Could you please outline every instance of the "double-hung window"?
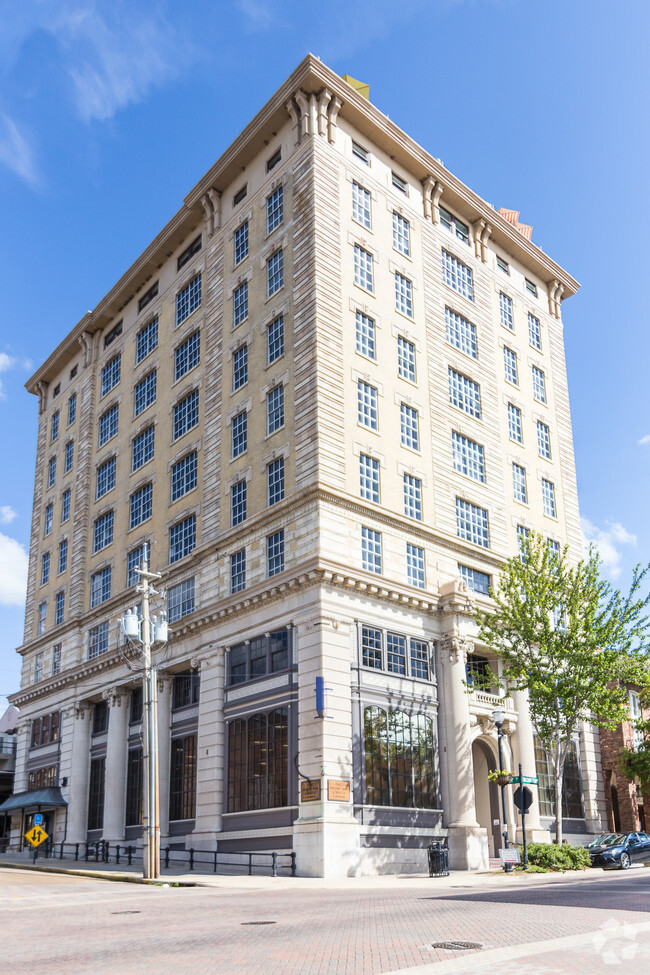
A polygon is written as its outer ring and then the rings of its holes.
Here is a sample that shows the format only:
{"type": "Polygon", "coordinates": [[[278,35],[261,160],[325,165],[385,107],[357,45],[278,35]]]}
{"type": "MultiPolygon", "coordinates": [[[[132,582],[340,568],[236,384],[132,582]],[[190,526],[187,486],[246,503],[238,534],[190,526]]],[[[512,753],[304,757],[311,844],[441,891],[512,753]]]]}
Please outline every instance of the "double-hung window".
{"type": "Polygon", "coordinates": [[[74,442],[75,441],[71,440],[66,443],[65,447],[64,456],[64,474],[70,472],[72,468],[73,464],[74,452],[74,442]]]}
{"type": "Polygon", "coordinates": [[[155,432],[155,427],[152,425],[147,428],[132,441],[132,460],[131,467],[132,471],[136,471],[154,457],[155,432]]]}
{"type": "Polygon", "coordinates": [[[136,340],[136,365],[145,359],[158,345],[158,317],[156,316],[145,326],[138,332],[136,340]]]}
{"type": "Polygon", "coordinates": [[[412,382],[416,382],[416,370],[415,347],[414,343],[400,335],[397,340],[398,356],[398,372],[399,376],[412,382]]]}
{"type": "Polygon", "coordinates": [[[55,597],[55,625],[58,625],[62,623],[64,619],[65,595],[64,591],[59,591],[55,597]]]}
{"type": "Polygon", "coordinates": [[[127,587],[133,586],[141,580],[136,570],[142,568],[146,558],[148,567],[151,568],[149,552],[149,544],[145,542],[128,553],[127,558],[127,587]]]}
{"type": "Polygon", "coordinates": [[[500,316],[500,320],[502,325],[510,330],[514,330],[513,301],[509,296],[502,292],[499,293],[500,316]]]}
{"type": "Polygon", "coordinates": [[[169,533],[169,562],[173,563],[190,554],[196,546],[196,516],[192,515],[171,527],[169,533]]]}
{"type": "Polygon", "coordinates": [[[371,456],[361,453],[360,456],[360,498],[379,504],[380,498],[380,476],[379,461],[371,456]]]}
{"type": "Polygon", "coordinates": [[[466,583],[468,589],[485,595],[489,595],[490,579],[489,575],[470,567],[458,563],[458,569],[460,578],[466,583]]]}
{"type": "Polygon", "coordinates": [[[201,274],[199,273],[190,281],[188,285],[179,292],[176,297],[176,327],[183,323],[201,304],[201,274]]]}
{"type": "Polygon", "coordinates": [[[231,526],[235,526],[245,521],[247,516],[247,483],[244,479],[232,485],[231,490],[230,506],[231,510],[231,526]]]}
{"type": "Polygon", "coordinates": [[[267,328],[267,360],[269,365],[281,357],[284,353],[284,322],[283,315],[280,315],[271,322],[267,328]]]}
{"type": "Polygon", "coordinates": [[[283,250],[279,248],[267,261],[267,298],[278,292],[282,288],[284,283],[283,276],[283,250]]]}
{"type": "Polygon", "coordinates": [[[422,520],[422,483],[420,479],[408,473],[403,473],[403,480],[404,504],[404,512],[406,516],[414,519],[420,521],[422,520]]]}
{"type": "Polygon", "coordinates": [[[420,588],[425,588],[425,559],[424,548],[408,542],[406,546],[407,564],[407,580],[409,585],[420,588]]]}
{"type": "Polygon", "coordinates": [[[453,430],[452,432],[452,444],[453,466],[455,470],[481,483],[485,483],[485,473],[484,450],[483,446],[453,430]]]}
{"type": "Polygon", "coordinates": [[[443,226],[465,243],[469,244],[469,227],[461,221],[442,206],[439,206],[440,222],[443,226]]]}
{"type": "Polygon", "coordinates": [[[517,358],[516,354],[513,350],[506,346],[504,346],[504,363],[505,377],[506,381],[514,385],[518,385],[517,358]]]}
{"type": "Polygon", "coordinates": [[[109,648],[109,625],[107,621],[89,629],[88,634],[88,659],[92,659],[107,652],[109,648]]]}
{"type": "Polygon", "coordinates": [[[266,399],[267,409],[267,436],[273,433],[284,425],[284,386],[280,384],[268,391],[266,399]]]}
{"type": "Polygon", "coordinates": [[[237,265],[248,256],[249,248],[249,224],[247,219],[235,230],[234,237],[234,264],[237,265]]]}
{"type": "Polygon", "coordinates": [[[352,215],[354,220],[369,229],[371,225],[371,193],[357,182],[353,180],[352,187],[352,215]]]}
{"type": "Polygon", "coordinates": [[[70,517],[71,489],[66,489],[62,494],[61,517],[61,524],[65,523],[70,517]]]}
{"type": "Polygon", "coordinates": [[[48,468],[48,473],[47,484],[48,488],[52,487],[55,483],[56,477],[56,466],[57,458],[53,457],[49,459],[48,468]]]}
{"type": "Polygon", "coordinates": [[[58,567],[58,573],[61,574],[67,570],[68,558],[68,540],[65,539],[60,542],[59,548],[58,567]]]}
{"type": "Polygon", "coordinates": [[[245,589],[246,585],[246,551],[243,549],[233,553],[230,557],[230,593],[234,594],[245,589]]]}
{"type": "Polygon", "coordinates": [[[169,622],[172,623],[193,612],[195,608],[195,579],[192,577],[168,589],[167,596],[167,609],[169,622]]]}
{"type": "Polygon", "coordinates": [[[51,431],[50,442],[52,443],[56,441],[59,435],[59,426],[60,414],[58,410],[51,416],[51,431]]]}
{"type": "Polygon", "coordinates": [[[410,256],[410,228],[409,221],[395,211],[393,213],[393,247],[398,251],[406,256],[410,256]]]}
{"type": "Polygon", "coordinates": [[[96,573],[91,577],[90,598],[90,607],[93,608],[110,598],[111,592],[111,577],[112,573],[110,565],[96,573]]]}
{"type": "Polygon", "coordinates": [[[444,249],[442,251],[442,272],[443,282],[465,297],[470,301],[474,301],[473,284],[473,274],[471,269],[461,261],[444,249]]]}
{"type": "Polygon", "coordinates": [[[42,602],[39,606],[37,626],[37,635],[40,635],[44,633],[46,628],[47,612],[47,602],[42,602]]]}
{"type": "Polygon", "coordinates": [[[147,484],[132,494],[130,498],[129,511],[129,529],[132,529],[152,517],[152,501],[153,489],[152,484],[147,484]]]}
{"type": "Polygon", "coordinates": [[[53,504],[51,503],[46,506],[45,512],[44,525],[44,536],[47,536],[51,533],[53,525],[53,504]]]}
{"type": "Polygon", "coordinates": [[[110,511],[95,520],[93,528],[93,554],[101,550],[113,542],[114,516],[114,512],[110,511]]]}
{"type": "Polygon", "coordinates": [[[450,367],[448,369],[450,403],[471,416],[480,419],[481,415],[480,389],[479,384],[450,367]]]}
{"type": "Polygon", "coordinates": [[[147,408],[154,403],[156,399],[157,373],[155,369],[137,383],[134,389],[134,417],[138,416],[147,408]]]}
{"type": "Polygon", "coordinates": [[[285,549],[284,531],[283,529],[267,537],[267,576],[270,577],[284,571],[285,549]]]}
{"type": "Polygon", "coordinates": [[[357,309],[356,314],[356,351],[374,360],[376,356],[375,331],[375,323],[374,319],[365,314],[357,309]]]}
{"type": "Polygon", "coordinates": [[[238,327],[248,316],[248,282],[246,280],[233,291],[233,328],[238,327]]]}
{"type": "Polygon", "coordinates": [[[539,402],[546,403],[546,395],[545,376],[544,371],[533,365],[532,368],[533,392],[534,398],[539,402]]]}
{"type": "Polygon", "coordinates": [[[112,407],[100,417],[99,425],[98,447],[102,446],[118,433],[119,406],[120,405],[116,404],[112,407]]]}
{"type": "Polygon", "coordinates": [[[246,410],[233,417],[231,425],[232,449],[232,457],[235,458],[244,453],[247,449],[247,415],[246,410]]]}
{"type": "Polygon", "coordinates": [[[521,410],[511,403],[508,403],[508,421],[509,435],[510,439],[518,443],[523,443],[522,423],[521,410]]]}
{"type": "Polygon", "coordinates": [[[550,434],[549,427],[541,421],[537,420],[537,427],[538,451],[540,457],[547,459],[551,459],[550,434]]]}
{"type": "Polygon", "coordinates": [[[284,457],[280,456],[267,465],[267,503],[270,506],[284,499],[285,481],[285,470],[284,457]]]}
{"type": "Polygon", "coordinates": [[[75,422],[76,417],[77,395],[76,393],[72,393],[68,401],[68,411],[67,422],[68,426],[75,422]]]}
{"type": "Polygon", "coordinates": [[[267,234],[269,234],[283,222],[283,187],[279,186],[268,197],[266,203],[267,234]]]}
{"type": "Polygon", "coordinates": [[[41,585],[47,584],[49,580],[50,564],[50,554],[51,553],[47,552],[42,555],[41,570],[41,585]]]}
{"type": "Polygon", "coordinates": [[[374,289],[373,272],[373,255],[356,243],[354,246],[354,278],[355,284],[367,291],[372,293],[374,289]]]}
{"type": "Polygon", "coordinates": [[[173,502],[184,496],[197,486],[198,476],[198,463],[197,452],[193,451],[173,465],[171,471],[171,501],[173,502]]]}
{"type": "Polygon", "coordinates": [[[233,375],[232,382],[234,391],[245,385],[248,381],[248,347],[245,343],[233,353],[232,361],[233,375]]]}
{"type": "Polygon", "coordinates": [[[525,468],[517,463],[512,463],[513,487],[513,494],[514,500],[527,504],[527,496],[526,473],[525,468]]]}
{"type": "Polygon", "coordinates": [[[175,350],[174,369],[174,381],[176,382],[199,364],[200,360],[200,331],[196,331],[181,343],[175,350]]]}
{"type": "Polygon", "coordinates": [[[457,497],[456,502],[456,510],[457,532],[458,537],[484,547],[489,547],[489,534],[488,511],[465,500],[457,497]]]}
{"type": "Polygon", "coordinates": [[[96,500],[98,500],[115,487],[116,481],[116,458],[112,457],[97,468],[96,477],[96,500]]]}
{"type": "Polygon", "coordinates": [[[362,380],[358,380],[358,423],[374,430],[378,430],[378,418],[377,389],[369,384],[362,380]]]}
{"type": "Polygon", "coordinates": [[[476,360],[478,357],[476,327],[468,320],[459,314],[446,307],[445,311],[446,323],[446,338],[448,342],[476,360]]]}
{"type": "Polygon", "coordinates": [[[540,351],[542,347],[541,338],[541,327],[539,319],[530,313],[528,313],[529,339],[530,345],[540,351]]]}
{"type": "Polygon", "coordinates": [[[542,478],[541,484],[542,490],[543,511],[545,515],[555,518],[556,516],[556,511],[555,488],[553,483],[546,479],[542,478]]]}
{"type": "Polygon", "coordinates": [[[194,390],[173,407],[173,440],[176,440],[198,424],[199,416],[199,390],[194,390]]]}
{"type": "Polygon", "coordinates": [[[414,317],[413,316],[412,282],[399,272],[395,272],[395,303],[396,311],[410,318],[414,317]]]}
{"type": "Polygon", "coordinates": [[[402,445],[414,450],[419,450],[419,419],[417,410],[411,407],[406,404],[402,403],[400,409],[400,419],[401,441],[402,445]]]}
{"type": "Polygon", "coordinates": [[[362,565],[363,569],[378,574],[382,574],[382,554],[381,533],[362,525],[361,531],[362,565]]]}
{"type": "Polygon", "coordinates": [[[109,361],[101,370],[101,398],[105,395],[120,382],[121,368],[121,355],[119,354],[109,361]]]}

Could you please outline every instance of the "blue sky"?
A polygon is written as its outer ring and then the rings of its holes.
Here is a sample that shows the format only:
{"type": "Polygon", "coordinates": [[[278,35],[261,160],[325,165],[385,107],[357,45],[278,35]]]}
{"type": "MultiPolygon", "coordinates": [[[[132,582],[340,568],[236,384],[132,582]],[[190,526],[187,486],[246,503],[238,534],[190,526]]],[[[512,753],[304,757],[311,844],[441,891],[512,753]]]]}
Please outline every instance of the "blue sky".
{"type": "Polygon", "coordinates": [[[183,197],[309,50],[335,70],[369,82],[371,101],[492,205],[520,209],[522,222],[534,225],[533,239],[583,284],[563,310],[581,508],[586,536],[598,542],[609,579],[626,587],[634,564],[650,559],[650,531],[646,499],[650,466],[650,422],[647,373],[650,349],[645,282],[650,262],[650,136],[647,123],[650,70],[647,52],[650,6],[641,0],[487,0],[376,0],[371,4],[246,0],[188,0],[183,6],[163,0],[32,0],[28,3],[0,0],[0,196],[3,214],[0,253],[3,306],[0,335],[0,433],[3,461],[0,479],[0,697],[18,687],[25,574],[30,525],[38,402],[22,388],[26,379],[89,308],[93,307],[177,209],[183,197]]]}

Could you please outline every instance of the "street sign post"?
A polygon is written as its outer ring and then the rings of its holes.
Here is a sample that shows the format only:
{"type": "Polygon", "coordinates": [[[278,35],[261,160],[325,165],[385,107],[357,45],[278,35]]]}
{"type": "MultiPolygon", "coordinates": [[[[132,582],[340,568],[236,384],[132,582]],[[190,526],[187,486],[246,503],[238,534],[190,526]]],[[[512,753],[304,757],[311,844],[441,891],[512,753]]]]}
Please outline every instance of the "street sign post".
{"type": "Polygon", "coordinates": [[[539,781],[538,777],[528,776],[523,776],[519,775],[517,776],[513,776],[512,780],[511,780],[513,784],[534,785],[538,785],[539,781]]]}
{"type": "Polygon", "coordinates": [[[50,837],[41,826],[36,825],[26,832],[25,838],[34,850],[34,863],[36,860],[38,847],[50,837]]]}

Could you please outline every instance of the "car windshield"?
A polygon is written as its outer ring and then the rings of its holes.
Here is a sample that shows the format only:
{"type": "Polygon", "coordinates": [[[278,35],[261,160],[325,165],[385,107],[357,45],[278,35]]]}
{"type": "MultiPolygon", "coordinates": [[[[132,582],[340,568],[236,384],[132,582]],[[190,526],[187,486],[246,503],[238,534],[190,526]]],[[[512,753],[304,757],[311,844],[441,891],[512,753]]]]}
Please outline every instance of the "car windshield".
{"type": "Polygon", "coordinates": [[[607,834],[604,834],[599,837],[590,845],[593,846],[614,846],[621,845],[625,842],[626,834],[618,834],[611,833],[607,834]]]}

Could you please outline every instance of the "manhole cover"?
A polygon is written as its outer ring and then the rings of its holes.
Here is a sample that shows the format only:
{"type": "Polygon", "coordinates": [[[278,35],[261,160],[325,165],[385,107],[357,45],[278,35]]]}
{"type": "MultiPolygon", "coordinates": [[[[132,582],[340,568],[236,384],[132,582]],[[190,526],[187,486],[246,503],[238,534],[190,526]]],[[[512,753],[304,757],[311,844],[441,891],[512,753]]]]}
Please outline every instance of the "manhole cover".
{"type": "Polygon", "coordinates": [[[111,912],[112,915],[126,915],[142,913],[138,910],[124,910],[126,911],[111,912]]]}
{"type": "Polygon", "coordinates": [[[255,920],[253,921],[245,922],[241,922],[241,925],[250,925],[248,926],[257,925],[272,925],[278,922],[271,920],[255,920]]]}
{"type": "Polygon", "coordinates": [[[456,950],[478,949],[484,947],[481,943],[454,941],[447,941],[445,942],[433,943],[432,947],[437,949],[456,950]]]}

